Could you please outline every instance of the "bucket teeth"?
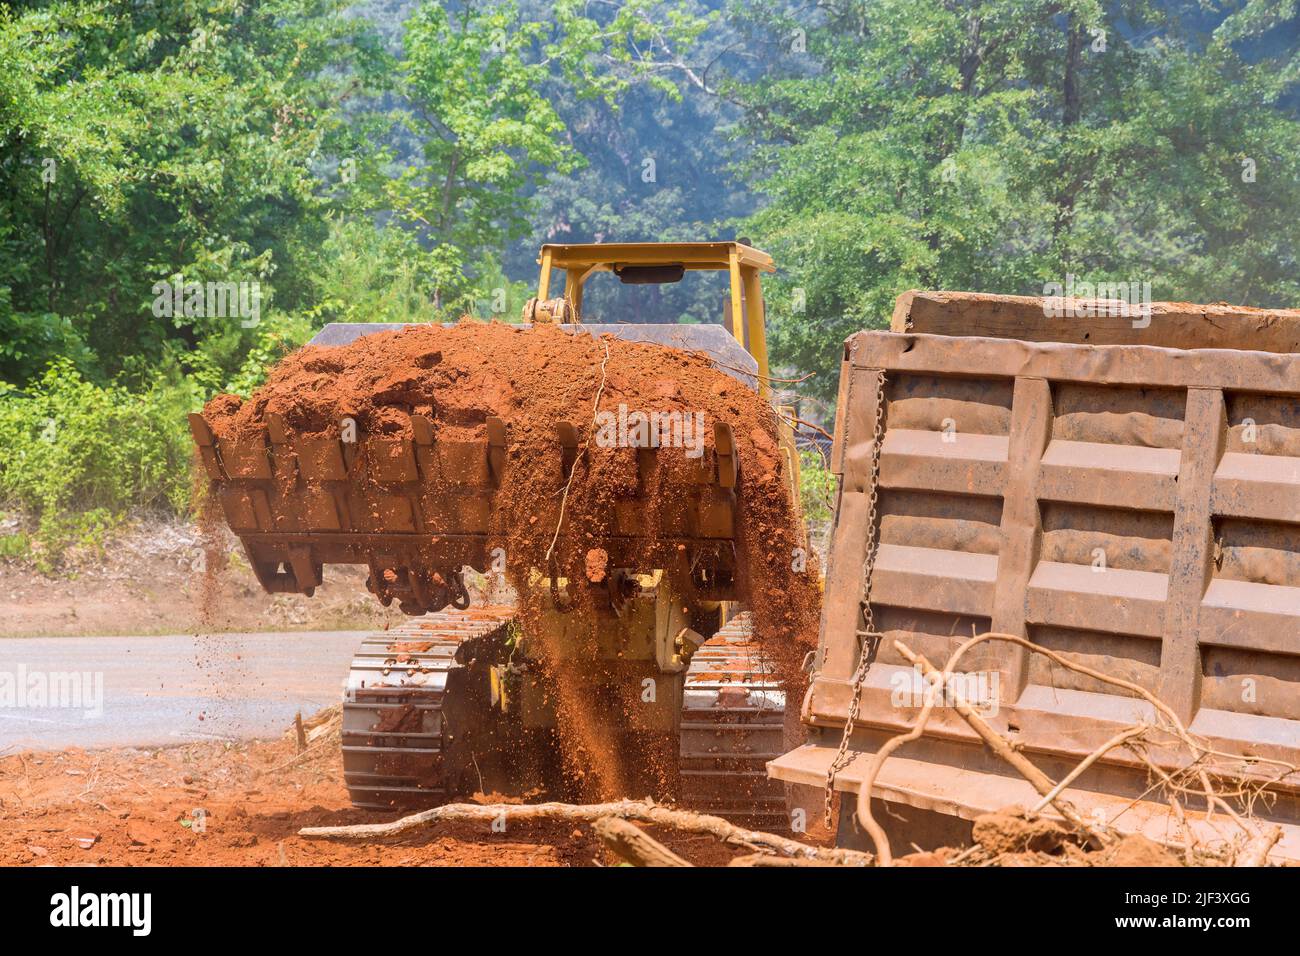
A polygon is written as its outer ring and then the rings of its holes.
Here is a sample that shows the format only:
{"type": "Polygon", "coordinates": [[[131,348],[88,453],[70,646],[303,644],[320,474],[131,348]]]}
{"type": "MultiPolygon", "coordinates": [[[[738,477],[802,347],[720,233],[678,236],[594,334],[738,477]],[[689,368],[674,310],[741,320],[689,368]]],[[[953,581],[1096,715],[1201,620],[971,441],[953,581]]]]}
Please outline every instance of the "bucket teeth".
{"type": "MultiPolygon", "coordinates": [[[[344,414],[309,431],[290,414],[266,411],[260,424],[236,432],[195,413],[189,421],[193,439],[227,523],[240,538],[265,590],[309,594],[321,581],[314,568],[332,564],[375,565],[426,576],[465,566],[486,572],[509,529],[500,512],[510,480],[510,427],[502,417],[487,416],[478,427],[450,426],[426,406],[410,411],[389,408],[379,424],[344,414]]],[[[728,425],[716,424],[711,443],[696,456],[677,448],[641,447],[619,449],[601,459],[601,479],[610,488],[607,550],[613,563],[649,573],[687,559],[691,568],[722,563],[726,567],[696,577],[710,600],[735,600],[731,561],[738,525],[741,468],[735,440],[728,425]],[[670,474],[681,478],[679,493],[664,495],[662,484],[670,474]]],[[[553,424],[559,459],[554,488],[564,488],[591,438],[583,425],[561,420],[553,424]]],[[[385,607],[396,600],[411,614],[441,610],[437,588],[420,589],[422,578],[409,588],[371,587],[385,607]]],[[[581,556],[590,546],[572,525],[572,510],[564,512],[557,541],[564,562],[581,556]]]]}

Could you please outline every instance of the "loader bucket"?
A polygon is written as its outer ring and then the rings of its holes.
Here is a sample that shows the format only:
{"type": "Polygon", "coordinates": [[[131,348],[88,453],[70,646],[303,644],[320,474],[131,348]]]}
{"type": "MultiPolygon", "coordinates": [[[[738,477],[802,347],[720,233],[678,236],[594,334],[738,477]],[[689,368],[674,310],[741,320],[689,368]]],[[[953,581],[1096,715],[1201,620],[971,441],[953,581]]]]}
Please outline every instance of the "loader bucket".
{"type": "MultiPolygon", "coordinates": [[[[305,427],[292,408],[259,412],[252,430],[221,435],[203,415],[190,415],[191,430],[216,499],[231,529],[239,536],[258,580],[267,592],[314,593],[326,564],[360,564],[370,567],[369,588],[385,606],[396,600],[404,612],[418,614],[469,603],[461,569],[488,570],[503,529],[492,527],[497,494],[507,480],[510,425],[500,417],[445,429],[440,410],[420,411],[398,402],[386,407],[383,425],[351,434],[337,419],[305,427]]],[[[683,567],[706,600],[732,600],[736,557],[737,444],[726,421],[710,420],[704,453],[684,462],[690,489],[650,506],[645,496],[665,451],[653,447],[627,450],[632,473],[612,505],[611,533],[605,545],[609,567],[636,569],[683,567]]],[[[569,327],[573,335],[611,333],[627,339],[706,353],[720,368],[752,389],[757,364],[723,328],[715,326],[598,325],[569,327]]],[[[555,470],[535,493],[558,498],[568,470],[586,434],[587,421],[556,421],[544,439],[560,447],[555,470]]],[[[404,328],[395,324],[330,324],[310,344],[343,347],[365,335],[404,328]]],[[[564,522],[557,539],[567,546],[571,530],[564,522]]]]}

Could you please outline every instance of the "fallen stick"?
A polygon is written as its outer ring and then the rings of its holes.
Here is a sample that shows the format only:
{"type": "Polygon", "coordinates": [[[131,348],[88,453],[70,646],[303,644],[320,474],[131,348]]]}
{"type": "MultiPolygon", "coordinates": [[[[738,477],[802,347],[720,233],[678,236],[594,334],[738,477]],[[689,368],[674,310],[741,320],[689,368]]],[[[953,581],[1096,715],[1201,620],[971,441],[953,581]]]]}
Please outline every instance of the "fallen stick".
{"type": "Polygon", "coordinates": [[[764,851],[789,857],[820,860],[842,865],[870,866],[874,857],[869,853],[844,849],[815,847],[774,834],[739,827],[719,817],[662,807],[647,801],[625,800],[599,804],[577,805],[558,803],[522,804],[450,804],[418,812],[388,823],[304,828],[297,831],[300,836],[312,839],[363,840],[390,837],[439,823],[471,823],[490,824],[498,820],[521,822],[544,820],[593,823],[603,817],[612,817],[668,827],[689,832],[706,833],[726,844],[760,852],[764,851]]]}
{"type": "Polygon", "coordinates": [[[1274,825],[1253,837],[1247,842],[1238,856],[1234,865],[1240,867],[1262,867],[1267,866],[1267,857],[1273,846],[1282,838],[1282,827],[1274,825]]]}
{"type": "Polygon", "coordinates": [[[694,866],[629,821],[610,816],[598,819],[593,828],[598,838],[615,855],[634,866],[643,867],[689,867],[694,866]]]}
{"type": "MultiPolygon", "coordinates": [[[[1072,827],[1083,833],[1100,848],[1112,840],[1110,835],[1092,825],[1068,802],[1059,795],[1052,780],[1022,754],[1014,749],[976,713],[959,693],[954,699],[954,708],[991,750],[1018,771],[1040,795],[1050,798],[1051,804],[1072,827]]],[[[942,696],[948,672],[940,672],[922,655],[917,654],[900,641],[895,641],[895,648],[911,663],[919,667],[925,676],[937,675],[934,694],[942,696]]],[[[870,795],[870,789],[864,781],[862,792],[870,795]]]]}

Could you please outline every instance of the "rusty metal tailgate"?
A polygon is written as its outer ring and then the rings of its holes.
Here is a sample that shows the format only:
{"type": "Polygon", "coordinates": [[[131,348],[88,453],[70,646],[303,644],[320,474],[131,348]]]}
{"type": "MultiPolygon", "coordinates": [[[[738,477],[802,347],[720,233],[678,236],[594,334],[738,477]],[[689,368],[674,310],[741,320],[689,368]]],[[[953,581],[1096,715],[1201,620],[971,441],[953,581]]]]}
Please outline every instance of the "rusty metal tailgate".
{"type": "MultiPolygon", "coordinates": [[[[1168,702],[1190,729],[1229,753],[1300,763],[1300,356],[1250,351],[1066,344],[943,335],[862,332],[845,343],[833,467],[842,480],[828,574],[818,668],[802,713],[814,729],[812,744],[769,765],[775,776],[812,783],[839,741],[851,698],[864,560],[869,539],[878,535],[879,551],[869,597],[885,641],[862,689],[855,749],[869,753],[916,717],[918,679],[892,645],[897,639],[939,664],[965,639],[991,629],[1023,636],[1071,659],[1136,683],[1168,702]],[[883,402],[886,427],[880,453],[878,523],[867,528],[867,493],[877,408],[883,402]]],[[[990,722],[1056,779],[1126,725],[1151,718],[1150,705],[1009,644],[985,644],[970,666],[992,692],[990,722]]],[[[1002,778],[1004,796],[1018,787],[953,710],[940,710],[923,739],[899,752],[957,778],[973,773],[1002,778]]],[[[1130,805],[1149,791],[1145,769],[1122,751],[1115,751],[1078,781],[1080,789],[1130,805]]],[[[1264,815],[1288,826],[1300,822],[1294,776],[1264,815]]],[[[838,784],[852,790],[851,771],[838,784]]]]}

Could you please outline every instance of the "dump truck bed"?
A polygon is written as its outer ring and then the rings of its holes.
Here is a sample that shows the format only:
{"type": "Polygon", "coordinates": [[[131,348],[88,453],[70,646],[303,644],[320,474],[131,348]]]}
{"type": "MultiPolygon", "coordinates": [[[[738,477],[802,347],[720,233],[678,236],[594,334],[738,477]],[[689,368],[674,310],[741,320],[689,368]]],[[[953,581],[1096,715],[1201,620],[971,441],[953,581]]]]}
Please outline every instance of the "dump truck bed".
{"type": "MultiPolygon", "coordinates": [[[[1246,756],[1237,768],[1246,780],[1276,773],[1252,757],[1300,765],[1300,356],[1263,351],[1082,344],[897,332],[862,332],[847,340],[843,361],[832,468],[842,481],[830,556],[818,669],[802,710],[813,741],[773,762],[769,771],[783,780],[822,786],[840,739],[852,697],[865,558],[872,539],[880,543],[869,595],[883,647],[862,688],[854,749],[865,755],[910,725],[918,713],[922,683],[892,643],[898,639],[939,666],[971,635],[992,630],[1023,636],[1073,660],[1137,684],[1167,702],[1190,729],[1224,752],[1246,756]],[[879,453],[879,522],[867,526],[877,414],[883,404],[884,431],[879,453]]],[[[982,682],[989,722],[1055,780],[1123,728],[1155,718],[1148,702],[1005,643],[988,643],[960,666],[982,682]]],[[[1027,783],[987,751],[954,709],[937,710],[924,737],[887,760],[875,796],[970,819],[1008,804],[1037,802],[1027,783]]],[[[1113,750],[1070,789],[1071,800],[1119,827],[1167,838],[1173,826],[1162,798],[1152,796],[1147,767],[1125,750],[1113,750]]],[[[1280,854],[1300,858],[1300,781],[1294,776],[1275,786],[1276,802],[1255,810],[1285,827],[1280,854]]],[[[839,790],[857,793],[868,758],[862,756],[836,777],[839,790]]],[[[1215,825],[1188,811],[1203,840],[1225,836],[1215,825]]],[[[1156,752],[1156,763],[1173,768],[1178,755],[1156,752]]],[[[1009,328],[1022,330],[1037,320],[1026,312],[1009,328]]]]}
{"type": "Polygon", "coordinates": [[[1291,353],[1300,352],[1300,310],[1250,308],[1219,303],[1206,305],[1178,302],[1144,302],[1099,298],[1015,296],[980,293],[912,290],[898,297],[890,324],[891,331],[966,337],[973,336],[1086,345],[1135,345],[1184,349],[1205,348],[1291,353]]]}

